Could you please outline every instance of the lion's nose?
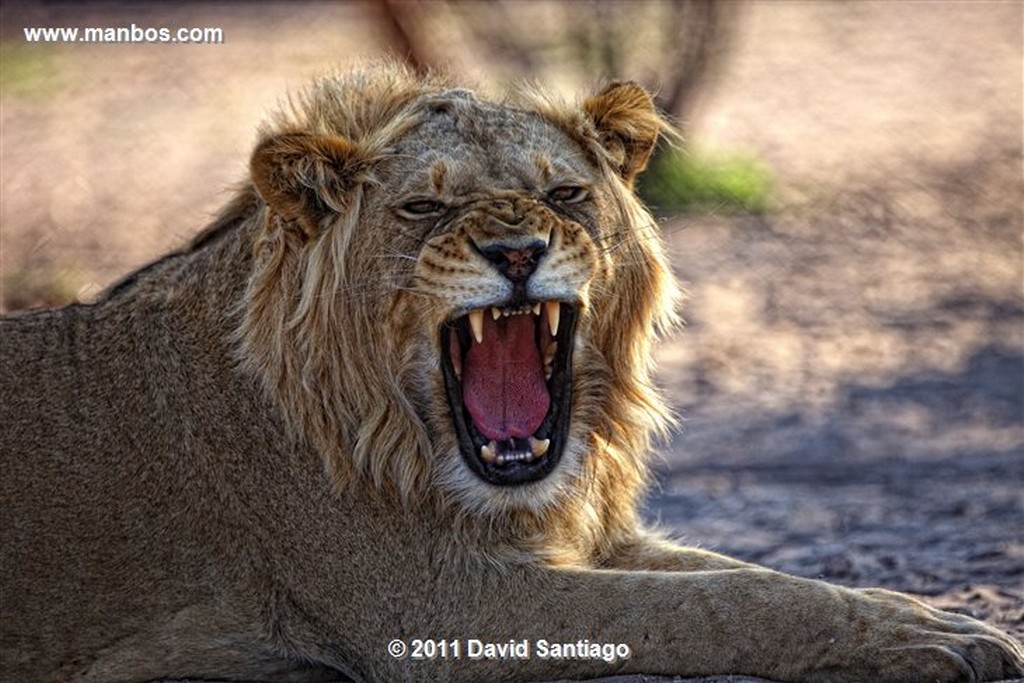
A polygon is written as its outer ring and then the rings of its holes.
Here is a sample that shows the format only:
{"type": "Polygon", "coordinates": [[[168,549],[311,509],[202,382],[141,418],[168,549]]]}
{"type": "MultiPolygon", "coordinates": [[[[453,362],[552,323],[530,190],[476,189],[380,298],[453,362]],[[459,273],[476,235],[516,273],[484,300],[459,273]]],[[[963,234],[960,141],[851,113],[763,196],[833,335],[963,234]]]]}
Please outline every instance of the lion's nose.
{"type": "Polygon", "coordinates": [[[546,243],[538,238],[521,244],[499,243],[493,243],[477,247],[482,255],[497,267],[499,272],[514,283],[525,282],[535,270],[547,247],[546,243]]]}

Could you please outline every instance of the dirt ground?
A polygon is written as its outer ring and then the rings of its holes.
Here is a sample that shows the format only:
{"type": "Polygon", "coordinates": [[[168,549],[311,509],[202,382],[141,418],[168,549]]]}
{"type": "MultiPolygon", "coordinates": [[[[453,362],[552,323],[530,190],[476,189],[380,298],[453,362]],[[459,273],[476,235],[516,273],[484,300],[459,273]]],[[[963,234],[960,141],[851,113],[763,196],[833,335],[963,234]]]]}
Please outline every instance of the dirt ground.
{"type": "Polygon", "coordinates": [[[1021,173],[1021,5],[903,4],[849,5],[757,4],[743,24],[737,52],[691,134],[702,145],[751,148],[770,160],[781,178],[783,210],[762,218],[677,217],[664,225],[677,273],[690,287],[686,329],[660,351],[664,382],[683,416],[683,430],[664,452],[662,487],[651,499],[651,515],[687,540],[793,573],[854,585],[881,585],[924,595],[937,604],[973,611],[1021,635],[1024,631],[1024,379],[1024,186],[1021,173]]]}
{"type": "MultiPolygon", "coordinates": [[[[663,228],[676,273],[687,285],[686,326],[658,350],[659,378],[681,417],[681,430],[659,451],[657,484],[646,505],[647,517],[682,540],[785,571],[853,586],[882,586],[918,594],[933,604],[970,613],[1024,637],[1024,180],[1022,176],[1022,4],[1012,2],[918,3],[750,2],[740,11],[732,53],[684,131],[694,147],[756,153],[774,168],[778,208],[764,216],[697,215],[666,217],[663,228]]],[[[72,296],[88,299],[123,272],[180,243],[202,226],[243,172],[257,121],[282,93],[329,64],[374,51],[374,25],[357,6],[269,3],[257,21],[234,5],[209,5],[174,23],[223,26],[230,40],[219,46],[30,46],[15,44],[25,16],[6,14],[0,169],[0,256],[3,307],[15,309],[72,296]],[[10,72],[25,63],[46,76],[42,86],[10,72]]],[[[41,5],[27,15],[55,21],[53,5],[41,5]]]]}

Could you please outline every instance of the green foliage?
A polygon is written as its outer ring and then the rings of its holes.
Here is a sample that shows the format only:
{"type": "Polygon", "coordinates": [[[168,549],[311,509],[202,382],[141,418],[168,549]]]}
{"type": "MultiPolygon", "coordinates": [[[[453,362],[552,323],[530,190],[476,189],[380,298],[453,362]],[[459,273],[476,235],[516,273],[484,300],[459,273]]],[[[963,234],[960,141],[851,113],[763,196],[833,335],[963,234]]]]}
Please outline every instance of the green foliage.
{"type": "Polygon", "coordinates": [[[45,45],[33,45],[7,40],[0,43],[0,90],[6,95],[30,99],[47,97],[59,91],[61,86],[56,55],[52,47],[45,45]]]}
{"type": "Polygon", "coordinates": [[[65,305],[76,299],[76,279],[69,270],[52,268],[20,269],[10,273],[5,273],[0,282],[0,310],[12,311],[25,310],[42,307],[53,307],[65,305]]]}
{"type": "Polygon", "coordinates": [[[640,177],[637,190],[644,201],[654,210],[664,213],[699,212],[728,213],[763,213],[770,209],[774,186],[773,172],[765,163],[750,155],[736,154],[707,154],[661,146],[655,153],[646,172],[640,177]]]}

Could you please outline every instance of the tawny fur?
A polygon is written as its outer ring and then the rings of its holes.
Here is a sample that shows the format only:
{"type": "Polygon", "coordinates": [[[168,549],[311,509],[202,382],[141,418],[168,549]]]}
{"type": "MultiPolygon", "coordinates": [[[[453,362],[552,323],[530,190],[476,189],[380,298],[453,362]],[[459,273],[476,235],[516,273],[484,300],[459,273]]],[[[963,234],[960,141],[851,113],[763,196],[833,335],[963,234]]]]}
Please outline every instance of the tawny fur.
{"type": "Polygon", "coordinates": [[[0,454],[2,458],[0,681],[301,680],[519,681],[636,672],[691,675],[739,672],[790,681],[990,680],[1022,671],[1024,655],[1014,639],[966,616],[942,613],[894,592],[849,590],[791,577],[662,540],[641,526],[637,512],[652,441],[670,425],[670,413],[651,380],[651,344],[674,325],[678,295],[653,220],[631,191],[658,138],[669,129],[641,87],[619,82],[578,103],[566,103],[529,88],[501,102],[481,98],[440,76],[418,77],[390,63],[320,79],[262,127],[247,180],[215,222],[186,247],[124,278],[94,304],[13,317],[0,323],[0,454]],[[490,486],[468,470],[458,450],[440,374],[439,329],[455,315],[499,301],[509,284],[471,248],[523,236],[544,241],[548,251],[529,282],[540,298],[568,301],[579,309],[570,432],[563,459],[547,479],[519,486],[490,486]],[[391,638],[578,641],[627,644],[629,659],[395,660],[384,649],[391,638]],[[443,199],[451,219],[422,219],[405,207],[422,197],[443,199]],[[561,182],[586,189],[585,201],[567,207],[545,198],[561,182]]]}

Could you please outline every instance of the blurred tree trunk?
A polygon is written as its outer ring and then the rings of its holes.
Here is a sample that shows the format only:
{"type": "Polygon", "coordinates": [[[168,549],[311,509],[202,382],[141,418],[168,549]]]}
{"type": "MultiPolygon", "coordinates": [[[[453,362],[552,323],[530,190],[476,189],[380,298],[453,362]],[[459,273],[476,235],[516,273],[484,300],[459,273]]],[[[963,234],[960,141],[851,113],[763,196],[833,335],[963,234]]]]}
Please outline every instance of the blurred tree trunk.
{"type": "Polygon", "coordinates": [[[688,120],[699,89],[707,80],[712,70],[727,50],[736,11],[737,3],[725,3],[714,0],[674,0],[676,26],[666,25],[666,29],[677,37],[678,52],[667,59],[668,74],[656,100],[663,111],[670,113],[682,120],[688,120]]]}
{"type": "Polygon", "coordinates": [[[484,61],[505,79],[547,80],[556,71],[563,75],[567,70],[578,83],[591,85],[596,78],[637,80],[653,91],[660,109],[682,121],[689,119],[696,96],[726,52],[740,5],[737,0],[661,0],[621,2],[601,1],[551,3],[499,0],[488,3],[419,3],[397,0],[379,0],[374,4],[388,49],[420,71],[447,61],[460,47],[486,57],[484,61]],[[462,34],[464,45],[453,38],[453,32],[462,34]]]}
{"type": "Polygon", "coordinates": [[[378,0],[374,5],[383,36],[383,40],[389,51],[396,57],[400,58],[419,73],[425,73],[431,65],[432,60],[424,44],[421,27],[422,23],[418,8],[414,3],[397,0],[378,0]]]}

